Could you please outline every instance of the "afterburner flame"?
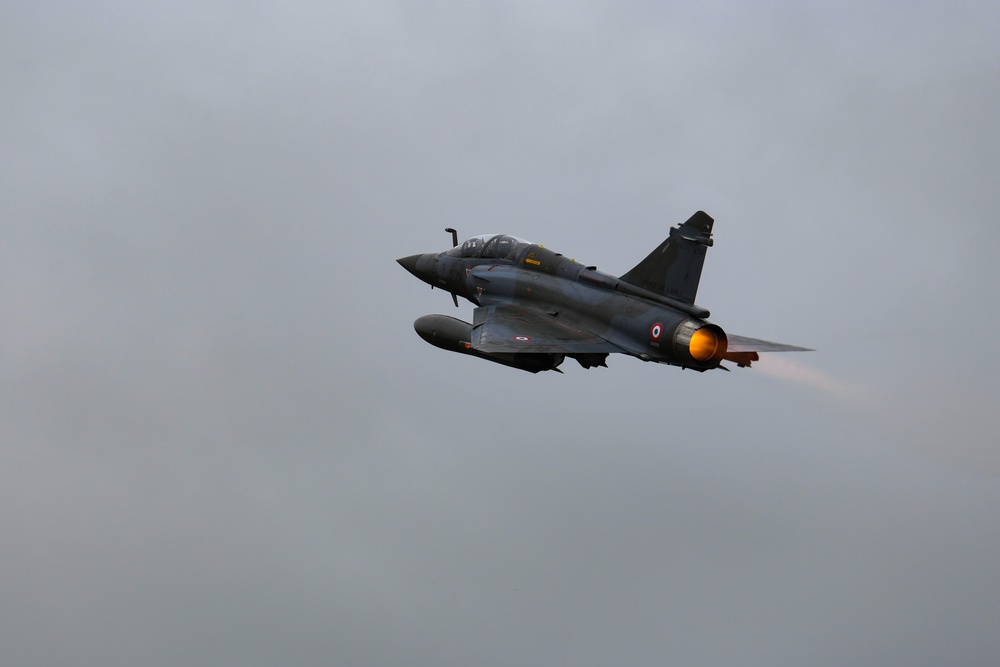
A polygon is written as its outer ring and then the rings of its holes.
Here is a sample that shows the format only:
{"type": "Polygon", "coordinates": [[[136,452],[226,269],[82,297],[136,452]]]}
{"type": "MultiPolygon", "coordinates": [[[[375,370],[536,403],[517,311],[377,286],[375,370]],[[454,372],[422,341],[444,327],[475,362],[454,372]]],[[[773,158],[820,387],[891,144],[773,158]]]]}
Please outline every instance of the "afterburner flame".
{"type": "Polygon", "coordinates": [[[716,354],[720,343],[718,335],[713,330],[708,327],[704,327],[697,330],[691,337],[689,345],[689,350],[692,357],[698,361],[705,361],[710,359],[716,354]]]}

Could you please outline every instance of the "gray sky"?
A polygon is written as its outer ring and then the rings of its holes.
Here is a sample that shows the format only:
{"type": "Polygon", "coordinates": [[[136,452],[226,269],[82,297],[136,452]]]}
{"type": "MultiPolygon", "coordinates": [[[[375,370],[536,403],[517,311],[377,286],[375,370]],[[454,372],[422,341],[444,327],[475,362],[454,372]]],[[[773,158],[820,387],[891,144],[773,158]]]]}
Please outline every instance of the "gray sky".
{"type": "Polygon", "coordinates": [[[39,3],[14,0],[0,9],[0,662],[12,665],[881,665],[995,665],[1000,651],[1000,355],[997,351],[1000,139],[1000,10],[996,3],[700,3],[654,7],[649,3],[39,3]],[[617,275],[626,271],[698,208],[717,219],[698,299],[729,332],[815,347],[816,353],[770,356],[749,370],[700,374],[613,356],[608,369],[532,375],[434,349],[413,334],[412,320],[432,311],[472,317],[401,270],[394,258],[448,247],[447,225],[466,236],[501,231],[531,239],[617,275]]]}

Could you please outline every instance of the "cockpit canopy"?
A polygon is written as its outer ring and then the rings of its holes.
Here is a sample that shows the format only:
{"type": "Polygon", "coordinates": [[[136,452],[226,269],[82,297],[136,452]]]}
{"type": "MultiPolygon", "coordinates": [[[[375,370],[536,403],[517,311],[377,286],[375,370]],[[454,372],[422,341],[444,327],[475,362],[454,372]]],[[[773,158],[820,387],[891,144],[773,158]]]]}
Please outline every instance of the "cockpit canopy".
{"type": "Polygon", "coordinates": [[[466,258],[480,258],[514,260],[522,250],[532,243],[511,235],[482,235],[470,238],[460,245],[449,250],[445,253],[450,256],[466,258]]]}

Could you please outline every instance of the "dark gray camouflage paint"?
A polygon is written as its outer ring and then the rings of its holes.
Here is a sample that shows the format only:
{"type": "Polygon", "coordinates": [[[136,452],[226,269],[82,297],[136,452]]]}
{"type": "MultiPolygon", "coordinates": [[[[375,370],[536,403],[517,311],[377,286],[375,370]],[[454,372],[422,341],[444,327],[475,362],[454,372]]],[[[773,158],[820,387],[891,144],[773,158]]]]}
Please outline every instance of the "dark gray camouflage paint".
{"type": "Polygon", "coordinates": [[[554,370],[569,356],[586,368],[605,365],[607,354],[620,353],[651,361],[702,371],[719,368],[726,359],[744,367],[758,359],[757,351],[802,350],[806,348],[728,335],[719,326],[707,321],[710,311],[693,304],[707,248],[711,246],[712,218],[700,211],[682,225],[672,228],[667,239],[621,279],[597,270],[537,244],[528,244],[509,258],[456,257],[448,252],[418,254],[396,260],[406,269],[426,283],[465,298],[477,306],[473,324],[444,315],[421,316],[414,325],[419,335],[433,345],[529,371],[554,370]],[[710,331],[718,345],[708,358],[695,358],[688,347],[692,337],[698,330],[710,331]]]}

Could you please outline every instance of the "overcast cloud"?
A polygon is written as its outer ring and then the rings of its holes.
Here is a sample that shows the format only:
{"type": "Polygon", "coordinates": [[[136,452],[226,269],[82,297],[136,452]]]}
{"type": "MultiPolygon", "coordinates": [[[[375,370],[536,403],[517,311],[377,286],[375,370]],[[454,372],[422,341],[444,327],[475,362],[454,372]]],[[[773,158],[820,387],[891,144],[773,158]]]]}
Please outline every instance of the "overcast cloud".
{"type": "Polygon", "coordinates": [[[509,3],[11,2],[0,7],[0,660],[4,665],[934,665],[995,665],[1000,654],[1000,355],[997,344],[1000,231],[1000,5],[994,2],[509,3]],[[767,356],[751,369],[699,374],[614,356],[608,368],[532,375],[432,348],[414,334],[412,320],[433,311],[472,318],[400,269],[394,258],[448,247],[443,228],[516,234],[620,275],[699,208],[717,219],[698,299],[729,332],[818,348],[816,353],[767,356]]]}

